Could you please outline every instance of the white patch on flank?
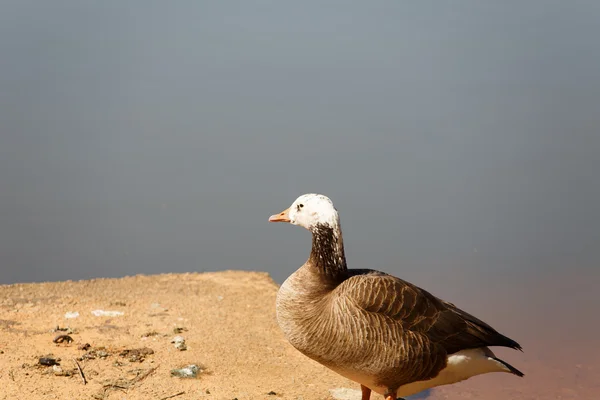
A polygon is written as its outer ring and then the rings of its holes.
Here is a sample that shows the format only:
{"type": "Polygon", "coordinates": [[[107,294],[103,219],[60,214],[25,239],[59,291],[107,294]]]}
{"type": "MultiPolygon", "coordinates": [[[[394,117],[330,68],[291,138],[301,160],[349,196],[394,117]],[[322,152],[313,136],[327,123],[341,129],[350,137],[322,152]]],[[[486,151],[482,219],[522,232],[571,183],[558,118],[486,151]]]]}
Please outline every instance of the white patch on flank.
{"type": "MultiPolygon", "coordinates": [[[[511,372],[508,368],[493,358],[494,354],[487,348],[480,348],[476,349],[463,350],[448,356],[447,365],[436,377],[428,380],[418,381],[400,387],[397,393],[397,397],[405,397],[437,386],[456,383],[477,375],[493,372],[511,372]]],[[[375,377],[363,375],[359,373],[349,373],[345,371],[336,371],[347,378],[359,383],[370,388],[375,392],[381,394],[385,394],[387,388],[375,386],[375,377]]]]}
{"type": "Polygon", "coordinates": [[[453,354],[448,357],[447,366],[434,378],[430,380],[411,383],[400,388],[398,392],[398,397],[406,396],[437,386],[459,382],[477,375],[493,372],[511,372],[508,368],[498,361],[493,358],[494,354],[488,348],[480,348],[476,349],[463,350],[453,354]]]}

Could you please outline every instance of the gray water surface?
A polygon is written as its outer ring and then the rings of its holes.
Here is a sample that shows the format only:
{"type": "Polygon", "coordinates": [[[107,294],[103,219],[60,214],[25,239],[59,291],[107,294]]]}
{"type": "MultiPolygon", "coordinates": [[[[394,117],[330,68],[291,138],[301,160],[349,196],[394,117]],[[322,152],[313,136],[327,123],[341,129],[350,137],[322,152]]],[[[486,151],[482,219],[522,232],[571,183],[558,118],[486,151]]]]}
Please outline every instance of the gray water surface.
{"type": "Polygon", "coordinates": [[[19,0],[2,2],[0,14],[0,283],[25,282],[224,269],[265,270],[280,283],[307,258],[311,237],[299,228],[267,224],[268,216],[289,206],[300,193],[319,192],[331,197],[341,214],[350,267],[378,268],[430,286],[440,278],[475,270],[482,281],[501,274],[537,276],[557,271],[599,271],[600,163],[600,5],[585,1],[477,2],[295,2],[92,2],[66,1],[40,2],[19,0]]]}

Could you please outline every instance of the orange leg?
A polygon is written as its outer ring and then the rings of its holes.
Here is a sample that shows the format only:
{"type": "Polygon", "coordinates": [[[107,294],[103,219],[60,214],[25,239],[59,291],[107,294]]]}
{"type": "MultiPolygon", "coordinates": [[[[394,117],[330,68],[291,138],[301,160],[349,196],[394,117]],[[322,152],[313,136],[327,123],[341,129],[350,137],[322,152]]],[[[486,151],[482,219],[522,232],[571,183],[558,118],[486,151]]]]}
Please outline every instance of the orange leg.
{"type": "Polygon", "coordinates": [[[362,400],[370,400],[371,394],[371,389],[365,386],[361,385],[362,396],[362,400]]]}
{"type": "Polygon", "coordinates": [[[396,391],[392,391],[394,392],[389,392],[386,394],[385,395],[385,400],[403,400],[397,398],[396,391]]]}

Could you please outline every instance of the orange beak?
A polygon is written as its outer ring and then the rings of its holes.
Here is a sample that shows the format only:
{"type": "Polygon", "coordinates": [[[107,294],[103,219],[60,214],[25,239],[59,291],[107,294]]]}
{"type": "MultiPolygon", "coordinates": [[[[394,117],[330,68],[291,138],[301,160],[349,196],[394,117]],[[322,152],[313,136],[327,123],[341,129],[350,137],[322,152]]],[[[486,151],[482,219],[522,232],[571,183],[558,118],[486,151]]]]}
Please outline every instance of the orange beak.
{"type": "Polygon", "coordinates": [[[289,208],[285,210],[278,214],[273,215],[269,218],[269,222],[290,222],[289,215],[289,208]]]}

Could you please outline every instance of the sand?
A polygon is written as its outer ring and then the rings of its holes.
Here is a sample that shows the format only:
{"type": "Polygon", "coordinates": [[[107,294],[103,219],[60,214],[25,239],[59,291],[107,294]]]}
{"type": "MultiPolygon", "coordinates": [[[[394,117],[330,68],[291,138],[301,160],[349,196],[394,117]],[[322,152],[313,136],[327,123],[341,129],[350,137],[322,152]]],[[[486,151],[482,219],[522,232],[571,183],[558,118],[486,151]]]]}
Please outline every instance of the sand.
{"type": "MultiPolygon", "coordinates": [[[[170,396],[174,399],[351,399],[356,398],[358,385],[339,376],[300,354],[286,342],[276,323],[274,304],[278,286],[266,273],[227,271],[216,273],[170,274],[68,282],[4,285],[0,287],[0,399],[166,399],[170,396]],[[171,370],[192,364],[200,366],[197,378],[179,378],[171,375],[171,370]],[[38,365],[41,356],[59,359],[60,367],[38,365]],[[186,350],[177,350],[171,340],[178,335],[185,339],[186,350]],[[117,316],[94,316],[94,310],[123,312],[117,316]],[[70,336],[74,341],[54,342],[55,337],[61,334],[70,336]],[[77,318],[65,318],[66,313],[80,313],[77,318]],[[87,383],[83,383],[76,361],[81,368],[87,383]]],[[[509,350],[496,352],[526,373],[525,379],[505,374],[490,374],[412,397],[420,399],[600,399],[599,365],[596,360],[563,366],[564,358],[552,361],[526,349],[525,354],[509,350]]]]}

